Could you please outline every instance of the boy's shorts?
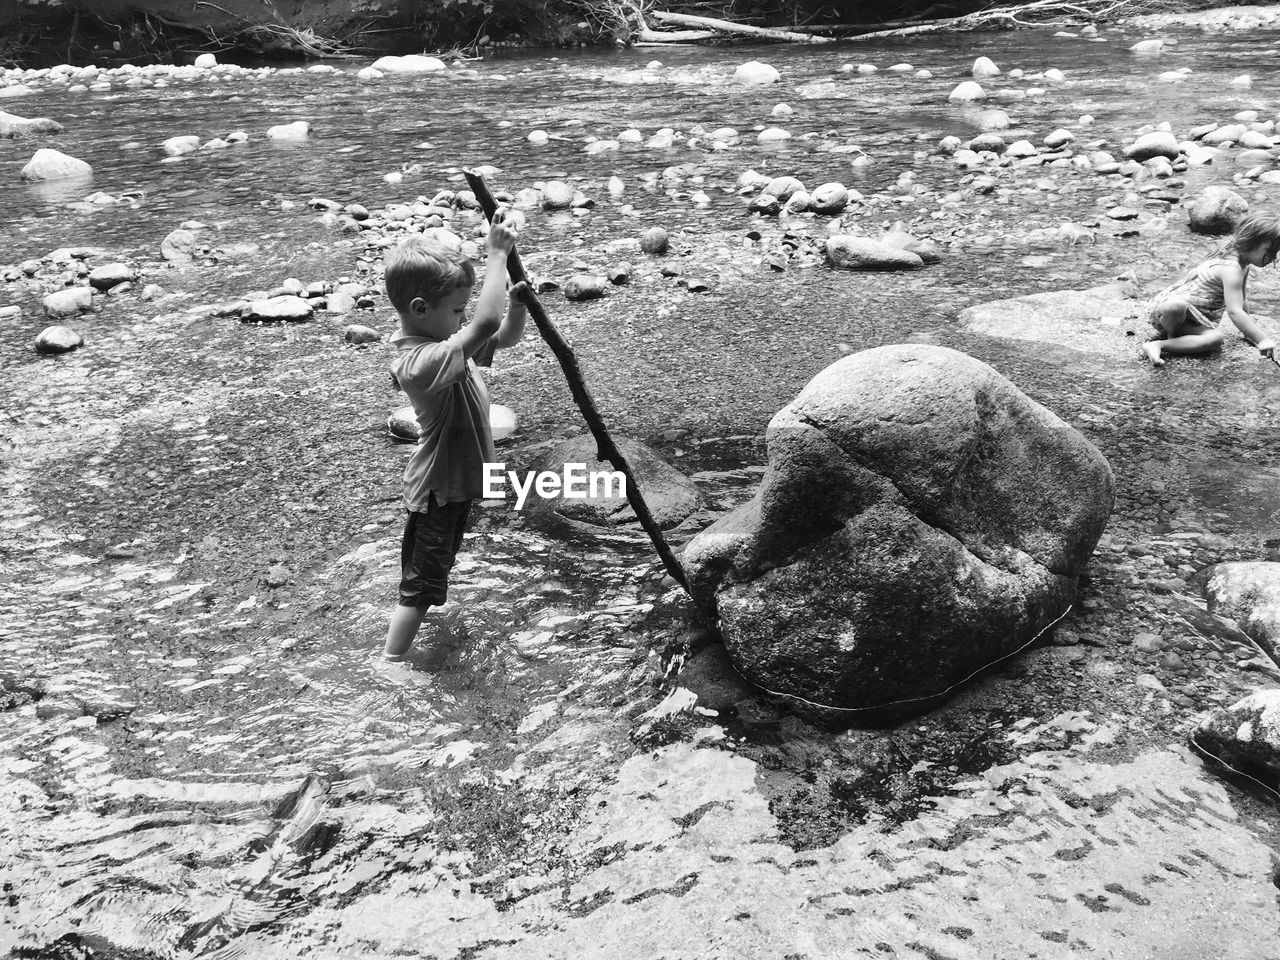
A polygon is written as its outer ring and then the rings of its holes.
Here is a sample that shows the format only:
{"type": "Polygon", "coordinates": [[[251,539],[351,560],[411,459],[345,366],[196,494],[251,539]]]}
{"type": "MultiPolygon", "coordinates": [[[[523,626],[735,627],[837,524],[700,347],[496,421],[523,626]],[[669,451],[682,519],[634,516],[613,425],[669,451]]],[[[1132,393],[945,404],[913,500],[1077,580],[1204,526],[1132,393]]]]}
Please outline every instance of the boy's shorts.
{"type": "Polygon", "coordinates": [[[402,577],[400,585],[399,605],[419,607],[445,604],[449,574],[462,541],[472,501],[439,504],[431,493],[426,512],[410,511],[406,522],[402,543],[402,577]]]}

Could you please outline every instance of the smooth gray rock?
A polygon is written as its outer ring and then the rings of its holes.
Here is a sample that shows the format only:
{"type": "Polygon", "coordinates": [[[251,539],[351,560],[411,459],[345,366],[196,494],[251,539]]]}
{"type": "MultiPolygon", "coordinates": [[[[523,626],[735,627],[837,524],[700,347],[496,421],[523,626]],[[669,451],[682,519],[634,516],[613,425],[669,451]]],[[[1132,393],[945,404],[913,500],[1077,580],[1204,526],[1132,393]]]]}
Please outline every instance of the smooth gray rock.
{"type": "Polygon", "coordinates": [[[109,290],[119,284],[136,281],[139,274],[131,267],[123,263],[115,262],[94,267],[90,272],[88,279],[91,286],[99,290],[109,290]]]}
{"type": "MultiPolygon", "coordinates": [[[[617,487],[609,488],[597,483],[596,495],[580,498],[553,497],[548,500],[531,491],[522,512],[530,525],[556,536],[598,535],[604,529],[624,526],[638,529],[638,522],[625,496],[606,496],[602,494],[618,492],[617,487]]],[[[642,495],[654,520],[661,529],[668,529],[680,523],[701,505],[701,496],[695,484],[646,445],[627,437],[615,437],[613,441],[626,458],[639,483],[642,495]]],[[[596,442],[591,435],[585,434],[561,442],[541,456],[529,468],[535,472],[548,471],[560,474],[568,463],[583,464],[586,474],[615,471],[611,463],[598,461],[596,442]]],[[[514,509],[515,500],[508,500],[514,509]]]]}
{"type": "Polygon", "coordinates": [[[896,270],[920,268],[924,262],[920,256],[903,249],[896,248],[866,237],[847,235],[829,237],[826,244],[826,255],[829,263],[836,268],[859,270],[896,270]]]}
{"type": "Polygon", "coordinates": [[[1193,742],[1218,760],[1240,772],[1263,782],[1275,789],[1280,787],[1280,689],[1270,689],[1253,693],[1228,708],[1221,708],[1214,711],[1200,723],[1192,735],[1193,742]]]}
{"type": "Polygon", "coordinates": [[[64,129],[63,125],[49,118],[24,118],[0,111],[0,138],[12,138],[61,133],[64,129]]]}
{"type": "Polygon", "coordinates": [[[1176,160],[1180,154],[1178,142],[1172,133],[1156,131],[1141,136],[1135,142],[1124,149],[1123,153],[1126,158],[1141,162],[1159,156],[1172,160],[1176,160]]]}
{"type": "Polygon", "coordinates": [[[658,256],[666,254],[669,249],[669,237],[667,231],[661,227],[652,227],[645,230],[641,237],[640,246],[643,253],[658,256]]]}
{"type": "Polygon", "coordinates": [[[1249,210],[1249,204],[1243,197],[1226,187],[1216,186],[1207,188],[1191,202],[1188,208],[1189,228],[1196,233],[1211,235],[1220,235],[1232,233],[1239,222],[1249,210]]]}
{"type": "Polygon", "coordinates": [[[605,278],[586,274],[576,274],[568,279],[563,287],[566,299],[570,301],[584,301],[598,299],[605,296],[608,282],[605,278]]]}
{"type": "Polygon", "coordinates": [[[343,291],[335,291],[325,294],[326,310],[331,313],[344,314],[352,313],[357,307],[357,298],[343,291]]]}
{"type": "Polygon", "coordinates": [[[203,254],[206,250],[195,231],[184,228],[179,228],[167,234],[161,243],[161,253],[165,260],[179,267],[187,266],[193,263],[196,256],[203,254]]]}
{"type": "Polygon", "coordinates": [[[46,328],[35,338],[34,345],[37,352],[48,354],[56,354],[68,352],[83,345],[83,338],[81,334],[72,328],[62,325],[54,325],[46,328]]]}
{"type": "Polygon", "coordinates": [[[241,314],[242,322],[298,322],[310,319],[313,313],[313,307],[305,298],[289,295],[250,301],[241,314]]]}
{"type": "Polygon", "coordinates": [[[545,183],[542,189],[542,205],[544,209],[569,209],[572,203],[575,191],[569,184],[559,180],[552,180],[545,183]]]}
{"type": "Polygon", "coordinates": [[[76,316],[92,308],[92,290],[85,286],[77,286],[50,293],[42,298],[42,303],[46,316],[52,319],[58,319],[76,316]]]}
{"type": "Polygon", "coordinates": [[[694,596],[718,615],[726,646],[741,675],[760,686],[827,707],[870,712],[843,715],[852,723],[919,711],[917,698],[941,695],[977,670],[1024,645],[1058,619],[1074,598],[1077,580],[1108,520],[1114,497],[1114,480],[1106,460],[1086,438],[985,364],[948,348],[913,344],[877,348],[848,356],[822,371],[768,426],[769,468],[755,497],[696,536],[683,553],[694,596]]]}
{"type": "Polygon", "coordinates": [[[21,171],[21,178],[26,181],[42,181],[92,176],[92,167],[86,162],[49,148],[38,149],[21,171]]]}
{"type": "Polygon", "coordinates": [[[837,215],[845,210],[849,202],[849,192],[843,184],[836,182],[829,182],[816,187],[810,196],[810,208],[816,213],[823,215],[837,215]]]}
{"type": "Polygon", "coordinates": [[[794,193],[805,190],[802,182],[793,176],[773,177],[763,188],[762,192],[776,197],[779,201],[785,203],[794,193]]]}

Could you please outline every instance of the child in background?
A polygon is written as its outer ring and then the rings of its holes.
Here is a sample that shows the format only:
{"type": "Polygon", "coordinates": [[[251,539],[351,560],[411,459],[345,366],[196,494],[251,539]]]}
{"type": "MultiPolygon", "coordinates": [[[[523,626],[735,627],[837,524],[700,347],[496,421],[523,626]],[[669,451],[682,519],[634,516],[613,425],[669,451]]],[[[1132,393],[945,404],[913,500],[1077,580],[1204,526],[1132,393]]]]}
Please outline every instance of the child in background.
{"type": "Polygon", "coordinates": [[[1186,272],[1179,280],[1156,295],[1151,313],[1151,322],[1159,332],[1158,337],[1141,345],[1143,352],[1154,366],[1164,365],[1164,354],[1189,355],[1203,354],[1219,349],[1224,341],[1223,335],[1216,327],[1224,311],[1244,336],[1267,358],[1273,357],[1275,343],[1247,311],[1245,290],[1250,268],[1272,264],[1280,251],[1280,218],[1255,213],[1243,219],[1225,250],[1206,259],[1186,272]]]}
{"type": "Polygon", "coordinates": [[[386,257],[385,286],[401,325],[390,341],[397,352],[391,371],[412,402],[419,428],[418,446],[404,472],[404,503],[409,511],[402,542],[402,572],[399,601],[392,613],[383,651],[384,662],[403,662],[429,608],[445,603],[448,577],[461,542],[472,502],[483,493],[483,463],[496,461],[489,419],[489,396],[472,358],[482,351],[514,346],[523,336],[526,310],[515,287],[507,304],[506,289],[507,261],[518,234],[496,214],[486,240],[487,258],[483,282],[473,318],[464,328],[462,324],[475,279],[475,268],[464,255],[418,236],[407,237],[386,257]]]}

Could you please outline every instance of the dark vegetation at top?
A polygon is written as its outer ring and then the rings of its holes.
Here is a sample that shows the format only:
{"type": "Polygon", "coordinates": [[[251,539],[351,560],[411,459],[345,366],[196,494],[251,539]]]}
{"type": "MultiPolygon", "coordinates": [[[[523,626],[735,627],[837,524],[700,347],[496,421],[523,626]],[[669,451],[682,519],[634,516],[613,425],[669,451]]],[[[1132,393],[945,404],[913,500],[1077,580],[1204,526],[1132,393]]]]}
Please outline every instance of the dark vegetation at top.
{"type": "MultiPolygon", "coordinates": [[[[849,37],[885,29],[905,31],[1012,27],[1040,23],[1102,21],[1143,13],[1217,6],[1212,0],[1032,0],[1015,4],[975,0],[732,0],[685,3],[648,0],[290,0],[194,0],[11,0],[0,9],[0,66],[40,67],[58,63],[111,65],[115,63],[188,62],[201,52],[214,52],[228,62],[262,57],[312,59],[417,52],[473,57],[492,45],[554,46],[627,43],[650,38],[644,31],[680,29],[667,22],[653,22],[664,14],[679,13],[750,26],[776,28],[815,37],[849,37]]],[[[733,34],[721,33],[710,42],[732,42],[733,34]]]]}

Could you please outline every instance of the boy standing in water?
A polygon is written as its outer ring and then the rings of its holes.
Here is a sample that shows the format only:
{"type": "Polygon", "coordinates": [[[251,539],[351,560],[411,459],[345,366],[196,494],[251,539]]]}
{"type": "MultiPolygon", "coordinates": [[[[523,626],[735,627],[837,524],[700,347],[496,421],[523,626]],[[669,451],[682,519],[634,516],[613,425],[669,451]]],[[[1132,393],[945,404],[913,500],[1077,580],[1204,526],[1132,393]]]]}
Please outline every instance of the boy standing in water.
{"type": "Polygon", "coordinates": [[[471,358],[483,351],[514,346],[523,337],[526,309],[515,287],[503,318],[508,258],[518,234],[496,214],[486,240],[487,256],[484,278],[473,319],[463,328],[462,323],[475,280],[475,267],[464,255],[416,235],[406,238],[386,257],[385,288],[401,324],[390,340],[397,351],[391,370],[411,401],[419,427],[418,446],[404,472],[404,502],[409,512],[402,541],[402,572],[399,601],[392,613],[382,655],[386,662],[403,662],[429,608],[445,603],[448,575],[461,544],[472,500],[483,495],[483,463],[496,460],[490,427],[488,392],[471,358]]]}

